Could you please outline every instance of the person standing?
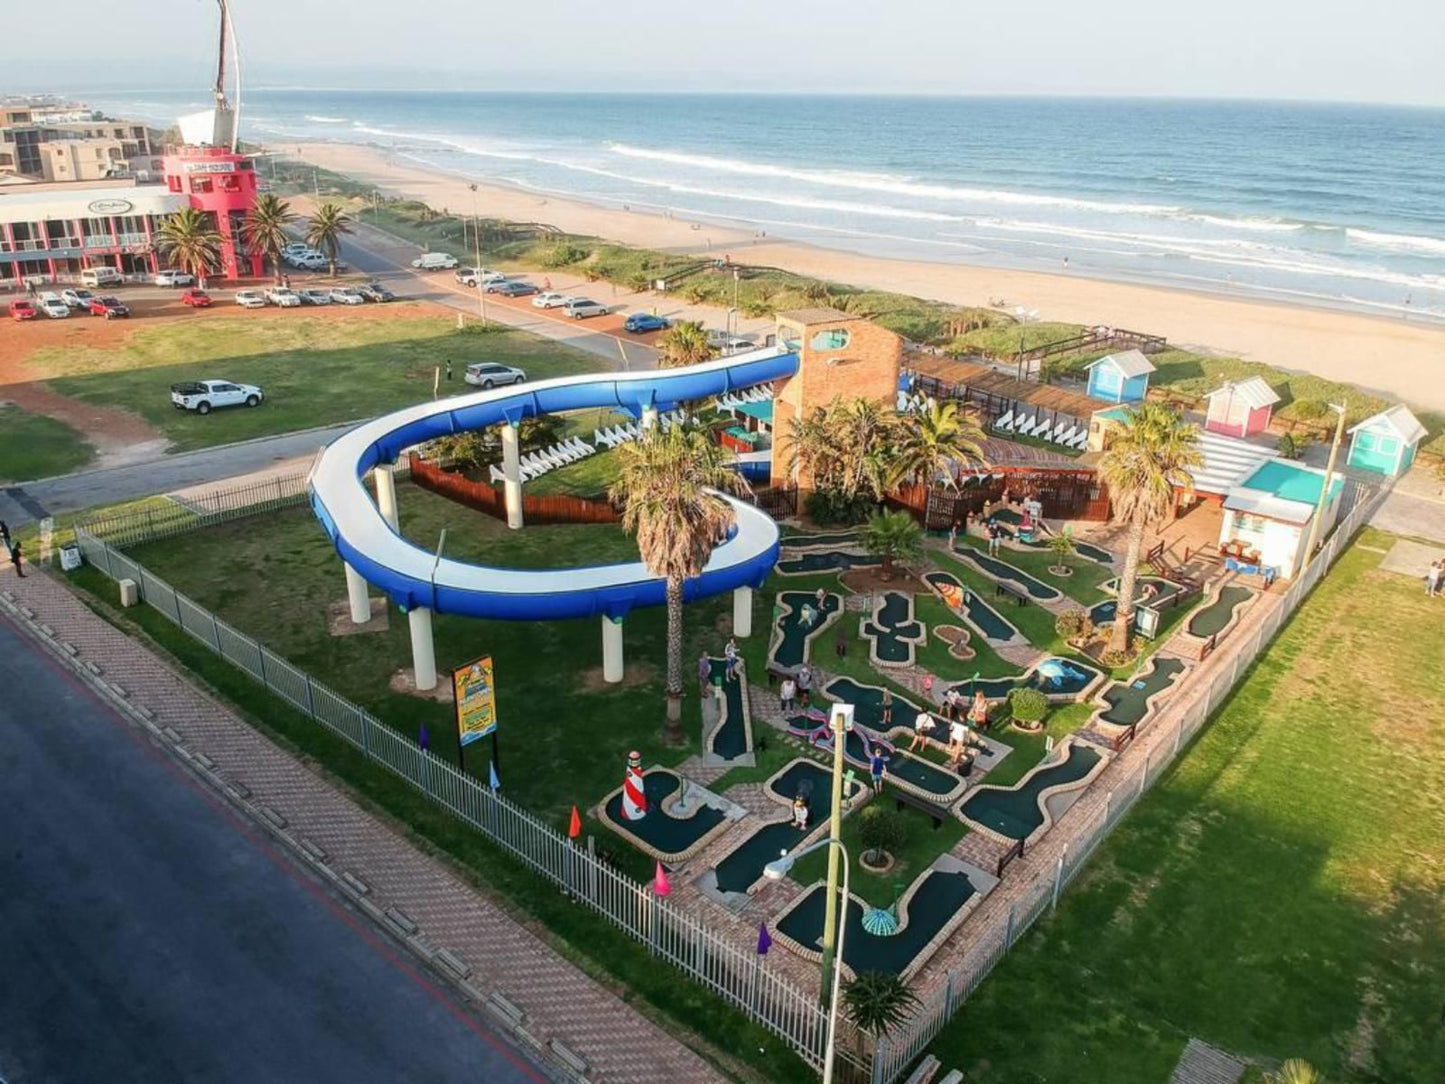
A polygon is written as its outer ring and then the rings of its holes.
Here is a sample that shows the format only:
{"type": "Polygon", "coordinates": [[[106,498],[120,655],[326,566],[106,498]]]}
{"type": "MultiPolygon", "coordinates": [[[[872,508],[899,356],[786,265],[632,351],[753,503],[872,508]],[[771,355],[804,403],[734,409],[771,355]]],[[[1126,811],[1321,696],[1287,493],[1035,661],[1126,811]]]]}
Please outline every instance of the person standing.
{"type": "Polygon", "coordinates": [[[796,684],[792,677],[784,677],[780,687],[780,708],[785,715],[796,710],[797,690],[796,684]]]}
{"type": "Polygon", "coordinates": [[[1445,574],[1445,561],[1435,560],[1429,567],[1426,577],[1427,596],[1433,598],[1439,594],[1442,578],[1445,574]]]}
{"type": "Polygon", "coordinates": [[[893,704],[893,696],[890,689],[885,688],[882,693],[881,706],[881,729],[886,733],[892,724],[893,704]]]}
{"type": "Polygon", "coordinates": [[[973,725],[975,729],[981,731],[987,729],[989,724],[988,714],[989,708],[988,701],[981,690],[975,690],[973,701],[968,713],[968,719],[973,725]]]}
{"type": "Polygon", "coordinates": [[[445,377],[448,382],[453,381],[453,367],[451,358],[447,358],[445,364],[445,377]]]}
{"type": "Polygon", "coordinates": [[[796,680],[797,693],[804,709],[810,706],[810,697],[812,677],[812,671],[805,661],[797,671],[796,680]]]}
{"type": "Polygon", "coordinates": [[[739,661],[738,650],[735,639],[730,637],[725,648],[726,670],[726,676],[729,681],[739,681],[738,667],[739,661]]]}
{"type": "Polygon", "coordinates": [[[699,654],[698,665],[698,676],[700,688],[700,695],[704,701],[711,695],[711,659],[705,649],[699,654]]]}
{"type": "Polygon", "coordinates": [[[883,787],[883,781],[886,769],[886,758],[883,753],[883,748],[880,744],[874,743],[870,758],[870,773],[874,795],[881,795],[883,787]]]}
{"type": "Polygon", "coordinates": [[[914,733],[909,746],[910,751],[915,751],[927,747],[928,743],[936,724],[931,714],[926,711],[920,711],[915,718],[914,733]]]}
{"type": "Polygon", "coordinates": [[[24,573],[22,567],[22,548],[20,543],[16,542],[10,549],[10,560],[14,567],[18,577],[24,578],[24,573]]]}
{"type": "Polygon", "coordinates": [[[10,531],[7,524],[2,520],[0,520],[0,539],[4,544],[7,551],[11,550],[12,542],[10,531]]]}
{"type": "Polygon", "coordinates": [[[958,527],[956,523],[950,526],[948,537],[948,550],[952,552],[957,550],[957,541],[958,527]]]}

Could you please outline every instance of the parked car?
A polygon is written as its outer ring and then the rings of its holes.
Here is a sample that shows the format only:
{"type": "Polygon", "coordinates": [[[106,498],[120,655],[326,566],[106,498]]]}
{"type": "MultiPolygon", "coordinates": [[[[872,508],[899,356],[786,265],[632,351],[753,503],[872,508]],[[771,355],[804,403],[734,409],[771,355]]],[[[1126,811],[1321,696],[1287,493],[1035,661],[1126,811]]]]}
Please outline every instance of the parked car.
{"type": "Polygon", "coordinates": [[[9,303],[9,313],[12,319],[18,321],[35,319],[37,313],[35,306],[28,299],[15,299],[9,303]]]}
{"type": "Polygon", "coordinates": [[[159,287],[173,287],[192,286],[195,280],[191,274],[177,270],[163,270],[155,274],[152,285],[159,287]]]}
{"type": "Polygon", "coordinates": [[[633,333],[642,333],[670,329],[671,323],[667,318],[647,313],[633,313],[627,317],[624,323],[624,330],[633,333]]]}
{"type": "Polygon", "coordinates": [[[212,297],[204,290],[192,288],[184,292],[181,297],[181,302],[185,305],[196,308],[210,307],[213,303],[212,297]]]}
{"type": "Polygon", "coordinates": [[[607,314],[609,310],[607,306],[589,299],[579,297],[569,298],[564,307],[565,315],[573,319],[583,319],[607,314]]]}
{"type": "Polygon", "coordinates": [[[265,292],[265,298],[270,303],[282,307],[296,307],[301,305],[302,301],[299,295],[288,287],[273,287],[265,292]]]}
{"type": "Polygon", "coordinates": [[[115,296],[107,295],[93,298],[88,309],[91,314],[101,316],[107,319],[130,317],[131,310],[115,296]]]}
{"type": "Polygon", "coordinates": [[[349,286],[334,287],[330,292],[330,300],[335,303],[351,305],[364,305],[366,300],[357,288],[349,286]]]}
{"type": "Polygon", "coordinates": [[[332,299],[330,290],[319,288],[305,288],[296,292],[304,304],[317,306],[330,304],[332,299]]]}
{"type": "Polygon", "coordinates": [[[735,335],[716,329],[710,329],[707,333],[707,340],[710,345],[726,354],[730,354],[757,349],[758,343],[751,338],[735,335]]]}
{"type": "Polygon", "coordinates": [[[467,366],[464,377],[466,383],[486,389],[520,383],[526,380],[526,373],[520,369],[496,363],[474,363],[467,366]]]}
{"type": "Polygon", "coordinates": [[[243,289],[235,293],[234,298],[235,303],[243,307],[252,308],[266,307],[268,303],[266,294],[259,290],[251,289],[243,289]]]}
{"type": "Polygon", "coordinates": [[[68,318],[70,314],[70,309],[60,297],[59,295],[53,292],[44,292],[38,296],[37,305],[38,310],[51,318],[68,318]]]}
{"type": "Polygon", "coordinates": [[[486,291],[504,297],[510,297],[514,298],[534,295],[539,292],[538,287],[529,283],[517,281],[507,281],[486,286],[486,291]]]}
{"type": "Polygon", "coordinates": [[[311,253],[315,253],[319,255],[319,251],[306,242],[296,241],[288,243],[282,247],[281,251],[282,257],[294,257],[311,253]]]}
{"type": "Polygon", "coordinates": [[[244,405],[251,407],[259,406],[264,396],[260,387],[221,380],[205,380],[205,381],[177,383],[171,386],[171,400],[176,409],[191,410],[203,415],[218,407],[244,405]]]}
{"type": "Polygon", "coordinates": [[[387,302],[395,299],[396,295],[386,287],[378,282],[369,282],[356,287],[357,291],[368,301],[379,302],[387,302]]]}
{"type": "Polygon", "coordinates": [[[124,281],[124,277],[118,269],[107,266],[99,266],[81,270],[80,279],[82,286],[94,288],[121,285],[124,281]]]}
{"type": "Polygon", "coordinates": [[[422,270],[438,270],[453,269],[458,266],[458,261],[453,257],[445,253],[438,253],[428,252],[411,262],[411,267],[422,270]]]}
{"type": "Polygon", "coordinates": [[[81,288],[82,289],[67,289],[60,292],[61,299],[70,309],[87,309],[91,301],[95,295],[89,290],[81,288]]]}
{"type": "Polygon", "coordinates": [[[544,291],[533,298],[531,304],[535,307],[543,309],[549,309],[563,307],[571,298],[567,295],[552,291],[544,291]]]}

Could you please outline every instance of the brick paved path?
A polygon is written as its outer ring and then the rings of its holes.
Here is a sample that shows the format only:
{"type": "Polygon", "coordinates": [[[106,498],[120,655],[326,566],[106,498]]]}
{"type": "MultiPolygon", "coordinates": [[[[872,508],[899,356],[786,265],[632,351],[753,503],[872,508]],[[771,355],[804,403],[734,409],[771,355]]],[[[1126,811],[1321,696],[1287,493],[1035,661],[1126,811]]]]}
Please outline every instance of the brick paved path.
{"type": "Polygon", "coordinates": [[[102,681],[122,686],[129,703],[153,713],[156,726],[173,728],[183,749],[214,761],[214,771],[253,806],[273,811],[272,825],[324,852],[324,866],[360,879],[369,888],[364,901],[383,911],[395,907],[420,928],[408,941],[429,956],[442,948],[472,971],[467,982],[484,996],[499,993],[526,1013],[525,1030],[544,1046],[554,1038],[589,1062],[588,1079],[601,1082],[718,1081],[725,1079],[703,1059],[550,949],[541,939],[455,875],[441,860],[424,854],[388,824],[361,809],[345,793],[303,766],[145,648],[91,612],[64,586],[34,568],[21,580],[7,566],[0,575],[0,587],[53,632],[53,640],[76,648],[75,661],[103,670],[102,681]]]}

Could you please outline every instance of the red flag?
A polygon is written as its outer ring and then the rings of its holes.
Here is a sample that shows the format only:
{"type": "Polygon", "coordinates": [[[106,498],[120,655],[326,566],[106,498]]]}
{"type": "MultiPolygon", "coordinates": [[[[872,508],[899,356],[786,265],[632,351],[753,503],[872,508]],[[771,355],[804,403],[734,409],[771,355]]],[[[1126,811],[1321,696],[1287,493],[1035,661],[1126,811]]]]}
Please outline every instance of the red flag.
{"type": "Polygon", "coordinates": [[[656,865],[653,887],[655,895],[660,897],[667,896],[671,890],[670,882],[663,866],[659,860],[656,865]]]}
{"type": "Polygon", "coordinates": [[[579,814],[575,803],[572,807],[568,832],[569,838],[575,839],[581,834],[582,828],[579,814]]]}

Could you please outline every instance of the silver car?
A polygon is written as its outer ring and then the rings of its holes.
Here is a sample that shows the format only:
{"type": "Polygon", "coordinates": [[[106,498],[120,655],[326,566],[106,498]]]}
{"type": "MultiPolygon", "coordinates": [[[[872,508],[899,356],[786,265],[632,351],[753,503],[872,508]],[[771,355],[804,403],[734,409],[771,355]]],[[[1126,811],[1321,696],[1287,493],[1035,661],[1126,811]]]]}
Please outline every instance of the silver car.
{"type": "Polygon", "coordinates": [[[574,319],[583,319],[598,316],[607,315],[610,310],[607,306],[589,299],[577,297],[569,299],[564,306],[564,312],[567,317],[574,319]]]}
{"type": "Polygon", "coordinates": [[[349,305],[364,305],[366,299],[357,288],[348,286],[333,288],[330,292],[331,302],[349,305]]]}

